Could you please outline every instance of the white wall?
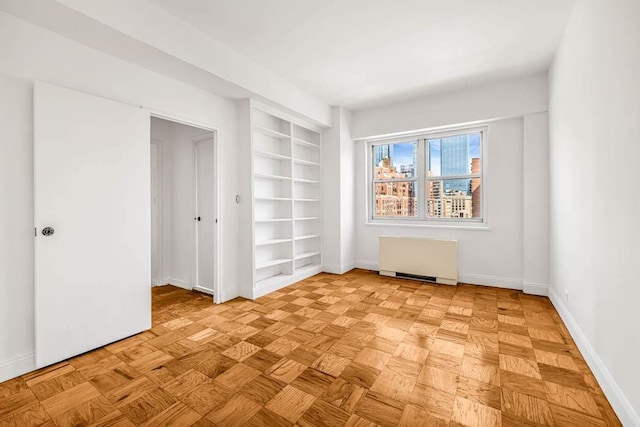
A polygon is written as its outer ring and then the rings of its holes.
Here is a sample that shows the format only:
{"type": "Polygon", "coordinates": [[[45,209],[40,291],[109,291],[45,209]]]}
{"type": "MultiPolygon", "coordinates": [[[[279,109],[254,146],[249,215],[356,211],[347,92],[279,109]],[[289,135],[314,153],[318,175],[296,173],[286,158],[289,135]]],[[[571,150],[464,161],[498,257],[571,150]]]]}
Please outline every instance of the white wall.
{"type": "Polygon", "coordinates": [[[523,204],[522,189],[523,121],[521,117],[493,122],[489,125],[488,136],[487,174],[484,184],[485,195],[488,205],[489,229],[471,228],[466,229],[423,226],[392,226],[366,223],[367,184],[366,177],[366,141],[359,141],[357,148],[358,157],[357,216],[357,264],[377,269],[378,239],[379,235],[425,237],[458,240],[459,262],[459,279],[463,282],[495,285],[508,287],[521,288],[522,272],[522,208],[523,204]]]}
{"type": "Polygon", "coordinates": [[[322,258],[324,271],[337,274],[342,274],[341,257],[342,246],[341,241],[341,209],[342,199],[340,195],[340,186],[342,179],[340,171],[340,152],[341,148],[340,127],[340,108],[335,106],[332,110],[332,118],[333,126],[323,131],[321,144],[322,202],[322,226],[323,234],[322,239],[323,253],[322,258]]]}
{"type": "Polygon", "coordinates": [[[349,110],[341,107],[333,107],[332,112],[333,127],[326,129],[322,135],[322,161],[323,241],[323,271],[340,274],[355,268],[355,250],[356,246],[355,223],[355,146],[350,134],[351,119],[349,110]]]}
{"type": "Polygon", "coordinates": [[[2,134],[0,143],[0,223],[3,231],[0,240],[0,380],[1,381],[34,368],[33,352],[35,343],[34,307],[34,277],[33,164],[33,121],[32,83],[0,75],[0,127],[2,134]]]}
{"type": "Polygon", "coordinates": [[[636,0],[582,0],[577,3],[550,71],[551,259],[551,296],[624,425],[640,425],[640,372],[637,362],[640,351],[639,312],[640,289],[637,271],[640,236],[637,217],[640,210],[637,185],[640,154],[640,25],[640,3],[636,0]]]}
{"type": "Polygon", "coordinates": [[[222,243],[221,282],[224,288],[224,298],[231,298],[239,294],[237,271],[241,269],[240,252],[234,245],[241,226],[234,199],[240,185],[236,139],[235,104],[205,91],[194,88],[116,59],[0,12],[0,89],[0,127],[2,134],[0,145],[0,169],[2,176],[0,187],[0,226],[3,230],[0,242],[0,326],[0,381],[33,369],[34,335],[33,275],[34,269],[33,246],[33,133],[32,95],[33,81],[38,79],[94,94],[145,107],[172,117],[207,125],[220,130],[222,186],[220,228],[222,243]]]}
{"type": "Polygon", "coordinates": [[[339,118],[340,128],[340,174],[342,178],[340,186],[340,195],[342,202],[340,209],[341,233],[341,267],[342,271],[348,271],[355,265],[356,255],[356,244],[357,240],[356,231],[356,214],[355,209],[356,191],[355,193],[357,178],[355,165],[356,163],[356,147],[351,137],[351,132],[352,120],[351,113],[348,109],[340,108],[340,114],[339,118]]]}
{"type": "Polygon", "coordinates": [[[112,0],[107,2],[93,2],[69,0],[45,1],[34,0],[20,1],[0,1],[0,9],[49,30],[121,59],[178,80],[230,98],[256,98],[300,116],[304,116],[325,126],[330,125],[330,107],[325,103],[218,41],[151,1],[112,0]]]}
{"type": "Polygon", "coordinates": [[[523,269],[522,273],[523,287],[528,292],[546,294],[549,282],[549,143],[548,112],[524,116],[524,139],[525,143],[523,149],[523,236],[522,255],[523,269]]]}
{"type": "Polygon", "coordinates": [[[364,268],[377,269],[378,239],[380,235],[424,237],[459,240],[459,279],[464,282],[521,289],[531,293],[546,294],[548,282],[548,248],[547,231],[542,229],[548,217],[544,175],[548,172],[545,154],[548,137],[546,122],[547,85],[545,76],[536,75],[484,86],[432,96],[418,100],[353,113],[352,135],[362,138],[356,144],[356,265],[364,268]],[[366,137],[470,123],[489,120],[487,166],[484,188],[488,212],[489,229],[455,227],[407,226],[367,224],[366,211],[368,189],[366,155],[366,137]],[[536,204],[536,211],[525,217],[523,211],[525,207],[529,209],[536,204]],[[526,276],[524,271],[540,268],[526,276]],[[535,185],[539,177],[540,188],[535,185]]]}
{"type": "Polygon", "coordinates": [[[548,101],[547,78],[546,74],[535,75],[503,80],[492,84],[470,87],[463,90],[458,90],[375,108],[355,111],[352,118],[353,122],[351,135],[355,139],[437,127],[442,126],[501,118],[518,117],[533,113],[547,111],[548,101]]]}

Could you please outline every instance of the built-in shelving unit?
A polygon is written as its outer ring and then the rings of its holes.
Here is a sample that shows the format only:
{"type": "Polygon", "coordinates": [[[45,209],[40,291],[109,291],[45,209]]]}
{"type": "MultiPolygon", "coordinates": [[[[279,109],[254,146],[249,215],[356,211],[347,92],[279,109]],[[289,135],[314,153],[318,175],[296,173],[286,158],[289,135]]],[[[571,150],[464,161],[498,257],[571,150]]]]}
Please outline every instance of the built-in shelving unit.
{"type": "Polygon", "coordinates": [[[253,196],[253,246],[254,284],[253,295],[257,297],[320,272],[322,264],[321,243],[321,208],[320,133],[310,125],[287,119],[283,115],[253,104],[250,111],[251,133],[253,196]]]}

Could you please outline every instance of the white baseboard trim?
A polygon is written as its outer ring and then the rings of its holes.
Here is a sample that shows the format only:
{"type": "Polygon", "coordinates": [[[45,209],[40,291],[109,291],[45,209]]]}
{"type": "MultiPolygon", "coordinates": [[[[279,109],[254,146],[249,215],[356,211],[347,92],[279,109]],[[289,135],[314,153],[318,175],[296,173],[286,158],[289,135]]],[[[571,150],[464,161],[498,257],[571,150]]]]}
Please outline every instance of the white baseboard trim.
{"type": "Polygon", "coordinates": [[[240,292],[240,296],[247,299],[253,299],[253,289],[249,287],[243,287],[240,292]]]}
{"type": "Polygon", "coordinates": [[[327,273],[336,274],[344,274],[356,268],[356,264],[355,262],[351,262],[344,265],[323,265],[323,267],[322,271],[327,273]]]}
{"type": "Polygon", "coordinates": [[[573,316],[553,288],[550,287],[548,292],[551,301],[567,327],[571,335],[597,380],[603,391],[623,425],[628,426],[640,426],[640,417],[624,394],[607,368],[589,342],[573,316]]]}
{"type": "Polygon", "coordinates": [[[231,286],[224,288],[220,289],[220,294],[216,296],[214,294],[214,300],[216,304],[223,303],[234,299],[243,296],[240,290],[243,288],[239,285],[235,286],[231,286]]]}
{"type": "Polygon", "coordinates": [[[199,286],[195,285],[192,290],[196,291],[210,295],[214,296],[214,291],[210,289],[199,286]]]}
{"type": "Polygon", "coordinates": [[[173,278],[169,278],[165,280],[166,284],[168,284],[189,290],[193,290],[193,287],[191,283],[178,279],[173,278]]]}
{"type": "MultiPolygon", "coordinates": [[[[518,290],[523,290],[523,284],[522,280],[514,278],[509,278],[497,276],[484,275],[469,273],[459,273],[458,279],[460,283],[466,283],[470,284],[495,287],[518,290]]],[[[370,270],[377,271],[379,270],[378,263],[374,261],[359,260],[355,262],[355,267],[370,270]]],[[[541,290],[531,286],[530,290],[538,292],[541,290]]],[[[532,293],[538,295],[542,295],[539,293],[524,291],[527,293],[532,293]]]]}
{"type": "Polygon", "coordinates": [[[256,299],[268,294],[276,291],[297,282],[318,274],[324,270],[320,265],[301,269],[302,270],[292,275],[284,276],[279,280],[274,281],[265,285],[252,288],[245,287],[241,288],[241,296],[248,299],[256,299]]]}
{"type": "Polygon", "coordinates": [[[548,296],[549,286],[545,284],[536,283],[532,282],[525,282],[523,281],[522,285],[522,289],[524,293],[533,295],[544,296],[548,296]]]}
{"type": "Polygon", "coordinates": [[[458,278],[459,282],[463,283],[486,286],[518,290],[523,290],[522,281],[519,279],[496,276],[484,275],[469,273],[459,273],[458,278]]]}
{"type": "Polygon", "coordinates": [[[371,261],[359,260],[354,263],[355,264],[354,268],[367,269],[365,270],[379,271],[378,263],[374,261],[371,261]]]}
{"type": "Polygon", "coordinates": [[[3,362],[0,362],[0,383],[12,379],[36,369],[35,360],[35,353],[29,353],[14,359],[3,362]]]}

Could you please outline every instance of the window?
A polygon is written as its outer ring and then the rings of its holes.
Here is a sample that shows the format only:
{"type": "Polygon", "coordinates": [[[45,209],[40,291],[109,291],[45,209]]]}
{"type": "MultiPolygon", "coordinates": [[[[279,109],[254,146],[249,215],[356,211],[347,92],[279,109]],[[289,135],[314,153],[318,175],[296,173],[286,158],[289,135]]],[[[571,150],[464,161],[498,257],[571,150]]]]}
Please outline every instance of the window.
{"type": "Polygon", "coordinates": [[[371,214],[371,219],[394,219],[447,221],[474,221],[478,222],[483,220],[482,173],[482,155],[485,129],[476,129],[434,134],[428,134],[418,137],[370,142],[371,214]]]}

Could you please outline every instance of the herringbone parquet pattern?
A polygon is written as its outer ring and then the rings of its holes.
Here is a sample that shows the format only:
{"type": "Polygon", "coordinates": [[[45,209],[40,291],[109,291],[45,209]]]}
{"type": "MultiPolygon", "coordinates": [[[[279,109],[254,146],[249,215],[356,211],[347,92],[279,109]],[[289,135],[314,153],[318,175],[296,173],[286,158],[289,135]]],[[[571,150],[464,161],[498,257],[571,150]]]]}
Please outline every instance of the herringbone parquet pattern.
{"type": "Polygon", "coordinates": [[[466,285],[451,287],[383,277],[368,271],[356,270],[341,276],[321,274],[254,301],[240,299],[214,306],[209,297],[169,286],[153,289],[154,326],[151,330],[40,371],[0,384],[0,425],[93,425],[126,426],[134,425],[305,426],[407,426],[430,425],[499,426],[550,425],[564,426],[621,425],[548,299],[510,290],[466,285]]]}

